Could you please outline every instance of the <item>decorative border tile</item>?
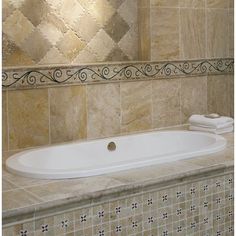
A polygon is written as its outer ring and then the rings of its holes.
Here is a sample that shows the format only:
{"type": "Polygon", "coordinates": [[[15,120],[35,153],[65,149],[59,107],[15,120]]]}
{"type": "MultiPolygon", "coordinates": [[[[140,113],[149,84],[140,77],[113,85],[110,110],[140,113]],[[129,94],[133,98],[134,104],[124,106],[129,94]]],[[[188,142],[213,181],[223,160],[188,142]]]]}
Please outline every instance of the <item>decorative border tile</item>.
{"type": "Polygon", "coordinates": [[[44,86],[66,85],[77,84],[100,83],[118,81],[128,81],[136,79],[141,79],[145,80],[149,79],[170,78],[185,76],[202,76],[210,74],[222,74],[233,73],[234,61],[232,58],[221,58],[219,59],[206,59],[182,61],[156,62],[137,62],[125,64],[126,63],[118,64],[102,64],[71,66],[43,67],[21,68],[3,68],[2,75],[2,85],[3,89],[38,88],[44,86]]]}

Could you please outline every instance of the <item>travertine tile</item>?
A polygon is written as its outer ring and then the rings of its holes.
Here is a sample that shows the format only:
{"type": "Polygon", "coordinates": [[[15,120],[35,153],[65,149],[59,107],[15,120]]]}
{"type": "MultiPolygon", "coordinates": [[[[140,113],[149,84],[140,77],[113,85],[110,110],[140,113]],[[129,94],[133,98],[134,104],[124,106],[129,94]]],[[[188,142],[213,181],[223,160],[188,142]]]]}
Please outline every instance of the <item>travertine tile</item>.
{"type": "Polygon", "coordinates": [[[50,49],[46,54],[38,63],[39,65],[43,65],[60,64],[69,64],[70,62],[63,54],[59,52],[59,50],[55,47],[54,47],[50,49]]]}
{"type": "Polygon", "coordinates": [[[206,19],[205,14],[205,10],[201,9],[181,9],[180,11],[181,29],[181,58],[187,59],[200,58],[205,58],[206,56],[206,25],[205,23],[206,19]]]}
{"type": "Polygon", "coordinates": [[[179,0],[179,5],[180,7],[184,7],[199,8],[205,8],[205,0],[179,0]]]}
{"type": "Polygon", "coordinates": [[[12,190],[17,188],[17,186],[7,180],[3,178],[2,181],[2,190],[3,192],[6,191],[12,190]]]}
{"type": "Polygon", "coordinates": [[[2,49],[4,53],[2,55],[2,62],[4,66],[21,66],[34,65],[35,63],[28,55],[19,48],[16,44],[9,40],[7,36],[3,33],[2,40],[2,49]]]}
{"type": "MultiPolygon", "coordinates": [[[[138,15],[139,15],[138,21],[139,39],[139,47],[138,51],[139,55],[138,59],[142,61],[143,60],[150,60],[150,56],[151,52],[150,50],[151,46],[151,42],[150,33],[151,35],[150,26],[150,9],[149,5],[146,7],[141,8],[140,6],[138,15]]],[[[147,5],[149,1],[143,0],[138,3],[140,4],[144,2],[146,3],[145,6],[147,5]]]]}
{"type": "Polygon", "coordinates": [[[87,112],[88,116],[87,125],[87,132],[88,138],[99,138],[108,136],[112,136],[116,135],[120,133],[120,86],[117,82],[113,84],[109,84],[89,85],[87,87],[87,112]]]}
{"type": "Polygon", "coordinates": [[[152,6],[157,7],[178,7],[179,5],[179,0],[150,0],[151,6],[154,7],[152,6]]]}
{"type": "Polygon", "coordinates": [[[122,83],[121,86],[121,129],[123,133],[127,133],[131,132],[151,129],[152,117],[152,105],[151,96],[152,86],[151,81],[147,81],[143,82],[132,82],[122,83]]]}
{"type": "Polygon", "coordinates": [[[49,122],[48,105],[48,93],[47,89],[39,89],[35,90],[23,90],[9,91],[8,94],[9,127],[9,148],[10,150],[43,145],[49,144],[49,127],[48,120],[49,122]]]}
{"type": "Polygon", "coordinates": [[[178,125],[181,123],[180,97],[180,90],[181,80],[179,79],[175,79],[171,80],[157,80],[152,82],[152,90],[153,112],[153,127],[156,128],[171,126],[178,125]]]}
{"type": "Polygon", "coordinates": [[[95,20],[90,14],[86,13],[81,16],[81,17],[78,21],[78,22],[74,27],[74,29],[78,34],[80,36],[88,42],[92,39],[99,30],[100,28],[98,24],[95,20]]]}
{"type": "Polygon", "coordinates": [[[123,36],[127,33],[130,28],[129,26],[123,18],[117,13],[115,13],[108,22],[104,29],[108,34],[116,43],[120,41],[123,36]]]}
{"type": "Polygon", "coordinates": [[[69,0],[65,1],[62,1],[62,3],[60,9],[60,14],[66,23],[70,25],[71,27],[75,27],[74,26],[79,18],[82,14],[83,13],[83,9],[81,5],[80,6],[79,1],[75,0],[69,0]]]}
{"type": "Polygon", "coordinates": [[[61,52],[66,56],[68,60],[72,61],[85,46],[85,42],[82,41],[72,30],[68,30],[67,32],[62,39],[58,42],[57,46],[60,52],[61,52]]]}
{"type": "Polygon", "coordinates": [[[22,44],[21,47],[33,60],[37,62],[41,60],[45,55],[50,48],[51,48],[51,44],[42,34],[38,29],[35,29],[25,40],[22,44]]]}
{"type": "Polygon", "coordinates": [[[105,26],[107,22],[112,16],[115,12],[115,10],[107,0],[95,0],[90,6],[88,10],[89,10],[89,12],[96,20],[100,25],[101,27],[105,26]]]}
{"type": "Polygon", "coordinates": [[[208,58],[221,57],[226,57],[228,56],[229,46],[229,41],[228,20],[228,10],[217,10],[213,9],[213,10],[208,9],[207,12],[207,56],[208,58]]]}
{"type": "Polygon", "coordinates": [[[234,0],[229,0],[229,8],[234,8],[234,0]]]}
{"type": "Polygon", "coordinates": [[[70,87],[52,88],[49,90],[50,96],[50,121],[51,141],[52,143],[65,142],[80,139],[86,138],[87,131],[86,129],[87,125],[86,116],[87,118],[86,109],[86,86],[72,86],[70,87]]]}
{"type": "Polygon", "coordinates": [[[7,105],[7,92],[4,92],[3,90],[2,95],[2,151],[4,151],[8,150],[8,122],[7,105]]]}
{"type": "Polygon", "coordinates": [[[102,29],[101,29],[89,43],[88,46],[93,52],[98,57],[100,61],[103,61],[106,57],[111,51],[115,46],[115,44],[114,42],[108,34],[102,29]],[[98,46],[99,44],[99,48],[98,46]]]}
{"type": "Polygon", "coordinates": [[[139,0],[125,0],[122,4],[117,11],[121,16],[130,26],[137,25],[138,15],[137,16],[138,10],[138,4],[139,0]]]}
{"type": "Polygon", "coordinates": [[[228,8],[229,6],[229,0],[206,0],[206,7],[209,8],[228,8]]]}
{"type": "Polygon", "coordinates": [[[151,60],[164,60],[179,59],[179,9],[169,8],[152,8],[151,11],[151,60]]]}
{"type": "Polygon", "coordinates": [[[15,8],[11,5],[13,4],[10,4],[9,0],[3,0],[2,3],[2,21],[5,21],[7,17],[11,15],[13,13],[14,9],[15,8]]]}
{"type": "Polygon", "coordinates": [[[205,114],[207,111],[207,77],[190,77],[188,78],[182,78],[181,81],[181,109],[182,123],[187,123],[189,117],[193,114],[205,114]]]}
{"type": "Polygon", "coordinates": [[[39,25],[40,21],[41,23],[42,18],[44,18],[49,11],[49,7],[47,3],[43,0],[32,1],[30,0],[25,0],[21,7],[20,8],[21,11],[28,20],[35,26],[39,25]]]}
{"type": "Polygon", "coordinates": [[[37,198],[31,194],[21,189],[22,190],[15,190],[3,192],[2,198],[3,202],[3,211],[18,208],[22,208],[30,205],[39,203],[41,200],[38,198],[37,198]]]}
{"type": "Polygon", "coordinates": [[[234,10],[230,9],[229,12],[229,57],[234,57],[234,10]]]}
{"type": "Polygon", "coordinates": [[[233,95],[233,89],[231,89],[231,84],[230,79],[233,81],[231,76],[223,75],[211,75],[213,76],[208,76],[208,112],[211,113],[218,113],[222,115],[230,116],[230,107],[232,103],[232,99],[233,95]]]}
{"type": "Polygon", "coordinates": [[[110,61],[108,62],[113,61],[115,62],[120,61],[128,61],[129,59],[130,58],[126,55],[124,53],[119,47],[117,47],[113,49],[109,54],[106,59],[106,61],[110,61]]]}
{"type": "Polygon", "coordinates": [[[3,32],[14,42],[18,45],[22,45],[20,44],[33,32],[34,28],[34,27],[30,21],[18,10],[15,10],[12,15],[7,18],[6,20],[3,24],[3,32]]]}

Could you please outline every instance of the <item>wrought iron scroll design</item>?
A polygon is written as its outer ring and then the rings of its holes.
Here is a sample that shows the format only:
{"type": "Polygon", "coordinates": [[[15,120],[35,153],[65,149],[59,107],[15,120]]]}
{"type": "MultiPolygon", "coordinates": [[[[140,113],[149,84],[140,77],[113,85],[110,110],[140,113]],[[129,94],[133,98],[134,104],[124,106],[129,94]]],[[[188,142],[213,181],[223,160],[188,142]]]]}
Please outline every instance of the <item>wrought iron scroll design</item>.
{"type": "Polygon", "coordinates": [[[57,67],[58,68],[28,69],[2,70],[2,87],[6,89],[8,88],[29,87],[40,87],[46,85],[56,85],[61,84],[84,83],[101,82],[121,80],[129,80],[143,78],[141,79],[156,78],[168,78],[187,75],[191,76],[198,75],[214,74],[229,73],[233,72],[234,63],[233,59],[213,59],[209,60],[182,61],[172,62],[160,62],[142,63],[120,64],[81,66],[73,66],[69,68],[57,67]]]}

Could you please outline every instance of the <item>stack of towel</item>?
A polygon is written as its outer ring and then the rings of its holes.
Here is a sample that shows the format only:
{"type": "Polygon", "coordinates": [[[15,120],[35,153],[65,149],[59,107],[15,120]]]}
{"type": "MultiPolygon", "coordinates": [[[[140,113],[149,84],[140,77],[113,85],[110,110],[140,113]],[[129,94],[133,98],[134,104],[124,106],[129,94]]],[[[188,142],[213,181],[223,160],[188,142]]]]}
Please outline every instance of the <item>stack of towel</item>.
{"type": "Polygon", "coordinates": [[[233,119],[230,117],[220,116],[217,118],[209,118],[204,115],[192,115],[189,119],[190,126],[189,129],[195,131],[200,131],[213,133],[217,134],[221,134],[231,132],[233,131],[233,119]]]}

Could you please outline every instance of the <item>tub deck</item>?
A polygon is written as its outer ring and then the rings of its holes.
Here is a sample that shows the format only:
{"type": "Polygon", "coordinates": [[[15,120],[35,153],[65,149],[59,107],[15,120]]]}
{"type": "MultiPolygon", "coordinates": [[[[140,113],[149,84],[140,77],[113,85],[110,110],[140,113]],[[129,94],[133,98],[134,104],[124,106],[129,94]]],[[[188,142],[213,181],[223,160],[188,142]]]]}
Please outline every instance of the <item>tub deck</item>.
{"type": "Polygon", "coordinates": [[[183,178],[196,175],[204,175],[213,171],[224,171],[228,169],[233,169],[234,161],[234,148],[233,133],[223,135],[227,140],[227,147],[224,151],[211,155],[199,157],[192,159],[177,161],[173,163],[166,163],[155,166],[136,169],[119,172],[100,176],[91,177],[76,179],[54,180],[44,180],[25,178],[11,174],[3,168],[3,226],[6,226],[20,219],[22,220],[36,218],[54,211],[62,211],[71,207],[81,205],[81,206],[93,203],[107,196],[119,196],[123,192],[127,194],[139,191],[144,191],[145,187],[158,184],[162,185],[169,181],[182,181],[183,178]]]}

